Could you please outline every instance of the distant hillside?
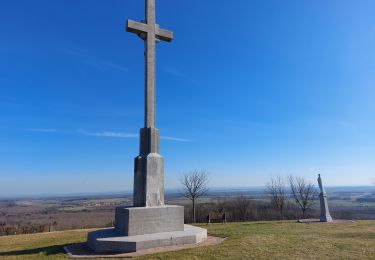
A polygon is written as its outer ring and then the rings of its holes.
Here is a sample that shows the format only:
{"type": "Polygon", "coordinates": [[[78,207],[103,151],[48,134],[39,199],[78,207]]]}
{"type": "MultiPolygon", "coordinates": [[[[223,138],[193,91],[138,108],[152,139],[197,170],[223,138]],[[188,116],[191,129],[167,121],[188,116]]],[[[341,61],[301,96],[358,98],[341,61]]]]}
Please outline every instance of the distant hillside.
{"type": "MultiPolygon", "coordinates": [[[[126,191],[119,191],[107,192],[77,193],[55,194],[24,195],[15,195],[11,196],[7,195],[0,195],[0,201],[11,200],[53,200],[86,199],[107,199],[123,197],[127,198],[132,196],[132,190],[126,191]]],[[[209,192],[209,196],[232,194],[236,195],[240,194],[247,195],[251,195],[264,194],[268,190],[263,186],[251,186],[247,187],[210,187],[209,192]]],[[[368,186],[327,186],[325,190],[329,193],[354,193],[375,192],[375,186],[370,185],[368,186]]],[[[178,197],[181,195],[179,189],[165,189],[165,195],[170,198],[178,197]]]]}

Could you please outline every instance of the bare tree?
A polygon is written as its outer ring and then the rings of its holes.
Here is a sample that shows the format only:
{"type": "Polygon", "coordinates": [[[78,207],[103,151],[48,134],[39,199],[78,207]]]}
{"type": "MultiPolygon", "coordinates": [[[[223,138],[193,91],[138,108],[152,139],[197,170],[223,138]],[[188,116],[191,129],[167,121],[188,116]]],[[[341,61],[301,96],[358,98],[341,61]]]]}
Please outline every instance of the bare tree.
{"type": "Polygon", "coordinates": [[[318,193],[314,185],[310,183],[308,183],[306,179],[302,177],[297,177],[290,175],[289,174],[288,178],[291,191],[295,201],[300,208],[302,212],[302,217],[304,218],[306,217],[306,213],[312,206],[318,193]]]}
{"type": "Polygon", "coordinates": [[[252,202],[247,198],[244,196],[242,195],[234,199],[234,206],[236,213],[237,211],[237,216],[239,220],[244,221],[248,220],[248,215],[251,205],[252,202]]]}
{"type": "Polygon", "coordinates": [[[287,198],[286,187],[284,180],[281,176],[276,176],[278,177],[271,177],[269,181],[265,185],[268,190],[270,195],[271,195],[271,203],[274,207],[279,212],[281,220],[282,219],[284,219],[284,212],[287,198]]]}
{"type": "Polygon", "coordinates": [[[225,212],[228,206],[228,203],[226,199],[225,198],[223,199],[218,199],[215,204],[214,202],[215,207],[214,209],[216,213],[221,214],[225,212]]]}
{"type": "Polygon", "coordinates": [[[209,180],[207,171],[198,170],[194,170],[189,172],[182,174],[180,181],[183,186],[183,190],[182,195],[192,201],[193,215],[192,222],[195,223],[196,221],[196,200],[200,197],[205,195],[208,191],[208,184],[209,180]]]}

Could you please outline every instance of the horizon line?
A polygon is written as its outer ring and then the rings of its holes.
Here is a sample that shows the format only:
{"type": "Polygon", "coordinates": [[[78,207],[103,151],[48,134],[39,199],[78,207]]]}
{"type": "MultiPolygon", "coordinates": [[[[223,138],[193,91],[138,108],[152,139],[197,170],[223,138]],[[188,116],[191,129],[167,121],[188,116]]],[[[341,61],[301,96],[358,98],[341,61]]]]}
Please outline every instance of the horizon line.
{"type": "MultiPolygon", "coordinates": [[[[133,192],[133,190],[126,190],[122,191],[114,191],[92,192],[82,192],[60,193],[49,193],[27,194],[4,195],[0,195],[0,200],[21,199],[31,199],[54,198],[72,197],[89,196],[103,196],[126,195],[131,195],[133,192]]],[[[223,191],[231,191],[229,190],[235,191],[239,191],[247,189],[253,189],[248,191],[261,190],[266,190],[266,186],[260,186],[245,186],[239,187],[241,186],[221,187],[219,186],[209,187],[209,192],[212,191],[216,192],[223,191]]],[[[372,188],[375,190],[375,185],[337,185],[333,186],[329,185],[324,187],[329,189],[340,188],[340,189],[347,188],[372,188]]],[[[178,192],[182,188],[166,188],[164,193],[171,193],[178,192]]]]}

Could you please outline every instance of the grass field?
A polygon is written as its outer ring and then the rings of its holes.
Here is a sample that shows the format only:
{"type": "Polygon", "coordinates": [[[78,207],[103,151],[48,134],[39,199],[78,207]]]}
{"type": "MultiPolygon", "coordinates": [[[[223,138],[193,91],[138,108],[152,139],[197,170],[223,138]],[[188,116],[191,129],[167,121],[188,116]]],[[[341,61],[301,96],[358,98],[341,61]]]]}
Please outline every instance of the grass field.
{"type": "MultiPolygon", "coordinates": [[[[292,222],[260,222],[223,224],[214,224],[207,226],[210,235],[223,236],[228,238],[222,243],[215,246],[184,250],[176,252],[164,253],[138,258],[142,259],[375,259],[375,221],[359,221],[355,223],[343,224],[300,224],[292,222]]],[[[85,241],[88,230],[77,230],[75,231],[67,231],[4,237],[0,237],[0,259],[23,259],[66,258],[63,248],[64,245],[85,241]]]]}

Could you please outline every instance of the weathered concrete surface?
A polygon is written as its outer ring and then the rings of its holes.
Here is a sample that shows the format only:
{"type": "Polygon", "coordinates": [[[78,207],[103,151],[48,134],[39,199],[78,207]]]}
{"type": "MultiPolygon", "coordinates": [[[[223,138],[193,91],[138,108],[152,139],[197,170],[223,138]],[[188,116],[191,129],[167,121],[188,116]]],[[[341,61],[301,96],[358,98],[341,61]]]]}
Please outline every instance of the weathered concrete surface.
{"type": "Polygon", "coordinates": [[[140,155],[135,158],[134,173],[134,178],[133,205],[136,207],[151,207],[164,205],[164,162],[163,157],[159,154],[160,146],[159,130],[155,128],[142,128],[140,132],[140,155]]]}
{"type": "Polygon", "coordinates": [[[155,128],[142,128],[140,131],[140,155],[146,155],[151,153],[155,153],[159,154],[160,152],[160,138],[159,129],[155,128]]]}
{"type": "Polygon", "coordinates": [[[134,181],[133,202],[134,207],[151,207],[160,206],[164,205],[164,162],[163,158],[160,154],[156,153],[150,153],[146,155],[140,155],[135,158],[134,181]]]}
{"type": "Polygon", "coordinates": [[[202,228],[185,225],[183,231],[167,232],[134,236],[121,236],[116,232],[114,228],[104,229],[89,233],[88,236],[87,244],[95,253],[116,253],[137,252],[135,251],[151,248],[162,247],[175,245],[192,244],[197,244],[207,239],[207,230],[202,228]]]}
{"type": "Polygon", "coordinates": [[[184,207],[180,206],[165,205],[160,207],[120,207],[116,208],[115,223],[115,231],[121,235],[130,236],[176,231],[184,231],[184,207]]]}

